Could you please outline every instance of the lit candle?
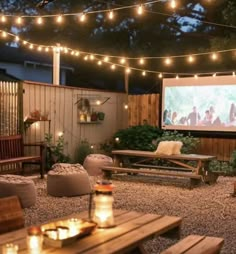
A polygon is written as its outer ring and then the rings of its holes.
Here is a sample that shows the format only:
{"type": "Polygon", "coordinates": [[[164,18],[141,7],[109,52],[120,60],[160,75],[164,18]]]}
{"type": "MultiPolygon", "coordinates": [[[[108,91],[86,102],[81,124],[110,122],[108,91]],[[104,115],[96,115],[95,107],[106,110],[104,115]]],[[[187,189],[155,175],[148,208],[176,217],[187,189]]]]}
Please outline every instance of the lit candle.
{"type": "Polygon", "coordinates": [[[83,221],[77,218],[72,218],[68,220],[69,231],[69,235],[72,236],[79,234],[80,232],[82,222],[83,221]]]}
{"type": "Polygon", "coordinates": [[[40,227],[32,227],[28,229],[27,244],[27,248],[28,246],[29,253],[34,254],[40,254],[42,249],[43,240],[43,236],[40,227]]]}
{"type": "Polygon", "coordinates": [[[2,246],[2,254],[17,254],[18,252],[18,245],[12,244],[13,243],[9,243],[2,246]]]}
{"type": "Polygon", "coordinates": [[[95,185],[95,194],[96,192],[94,199],[95,204],[95,208],[93,220],[97,223],[98,227],[103,228],[113,227],[114,225],[114,221],[112,205],[113,205],[114,199],[112,195],[113,185],[109,182],[102,181],[95,185]]]}
{"type": "Polygon", "coordinates": [[[58,234],[56,229],[47,229],[46,231],[45,229],[45,234],[50,238],[54,240],[56,240],[58,238],[58,234]]]}
{"type": "Polygon", "coordinates": [[[68,238],[69,234],[69,228],[67,227],[61,226],[59,226],[57,227],[58,239],[62,240],[60,239],[64,239],[68,238]]]}

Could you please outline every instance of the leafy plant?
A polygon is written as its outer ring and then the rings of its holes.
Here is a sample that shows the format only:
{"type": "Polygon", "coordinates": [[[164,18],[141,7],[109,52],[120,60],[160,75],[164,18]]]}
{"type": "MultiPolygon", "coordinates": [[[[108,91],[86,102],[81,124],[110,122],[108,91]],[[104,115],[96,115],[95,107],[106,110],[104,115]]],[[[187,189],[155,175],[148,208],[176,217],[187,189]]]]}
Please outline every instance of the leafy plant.
{"type": "Polygon", "coordinates": [[[65,163],[65,162],[69,162],[70,160],[69,156],[64,154],[64,139],[63,134],[61,137],[60,135],[57,141],[56,139],[56,144],[54,144],[52,143],[53,135],[51,134],[46,133],[45,136],[45,141],[47,146],[46,161],[46,165],[47,169],[50,169],[52,165],[58,162],[65,163]]]}
{"type": "Polygon", "coordinates": [[[160,136],[162,132],[159,128],[155,127],[145,124],[146,125],[142,125],[130,127],[126,129],[120,130],[114,135],[114,140],[118,140],[114,144],[114,148],[117,149],[124,149],[141,150],[152,151],[156,149],[156,145],[152,142],[154,141],[160,136]]]}
{"type": "Polygon", "coordinates": [[[85,160],[86,156],[92,153],[93,153],[93,149],[92,149],[90,144],[89,143],[86,139],[82,140],[81,140],[78,145],[76,149],[75,156],[75,162],[78,163],[83,164],[84,160],[85,160]]]}
{"type": "Polygon", "coordinates": [[[231,157],[230,164],[231,165],[233,170],[236,172],[236,151],[235,149],[232,153],[231,157]]]}

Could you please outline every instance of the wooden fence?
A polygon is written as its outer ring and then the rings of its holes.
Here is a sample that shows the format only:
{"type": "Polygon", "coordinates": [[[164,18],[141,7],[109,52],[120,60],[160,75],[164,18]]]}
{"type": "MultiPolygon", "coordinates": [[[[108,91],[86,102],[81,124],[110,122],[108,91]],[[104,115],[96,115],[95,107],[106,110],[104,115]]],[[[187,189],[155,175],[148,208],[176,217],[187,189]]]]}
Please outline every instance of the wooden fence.
{"type": "MultiPolygon", "coordinates": [[[[133,126],[143,124],[144,121],[153,126],[159,126],[159,106],[160,94],[148,94],[146,95],[131,95],[128,97],[129,107],[129,126],[133,126]]],[[[233,151],[236,150],[236,140],[228,138],[212,138],[200,137],[200,143],[197,150],[197,153],[202,154],[213,155],[217,156],[218,160],[226,161],[230,160],[233,151]]]]}
{"type": "Polygon", "coordinates": [[[124,109],[124,105],[127,104],[127,95],[123,93],[108,92],[104,91],[75,88],[63,86],[59,86],[42,84],[29,82],[24,82],[23,85],[24,90],[23,101],[23,110],[26,127],[24,135],[24,138],[27,143],[42,141],[45,139],[45,134],[50,133],[53,135],[53,143],[55,144],[58,139],[59,135],[63,134],[65,142],[64,152],[72,158],[74,158],[79,142],[86,140],[94,147],[95,152],[99,150],[100,144],[109,139],[110,139],[117,130],[125,128],[128,126],[128,111],[124,109]],[[87,98],[90,102],[91,110],[97,111],[101,111],[105,113],[105,118],[103,121],[85,122],[80,122],[78,103],[82,98],[87,98]],[[36,112],[42,116],[41,120],[31,124],[26,119],[36,112]],[[98,105],[99,100],[102,105],[98,105]]]}

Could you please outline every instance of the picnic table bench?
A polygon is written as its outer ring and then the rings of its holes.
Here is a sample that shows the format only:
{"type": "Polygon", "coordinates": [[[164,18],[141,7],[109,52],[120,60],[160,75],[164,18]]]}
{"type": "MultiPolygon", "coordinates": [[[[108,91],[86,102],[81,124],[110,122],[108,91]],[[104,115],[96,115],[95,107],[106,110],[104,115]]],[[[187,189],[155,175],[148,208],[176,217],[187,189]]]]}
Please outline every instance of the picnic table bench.
{"type": "Polygon", "coordinates": [[[190,178],[192,184],[196,184],[202,181],[206,183],[215,183],[218,177],[216,173],[209,171],[209,162],[217,157],[209,155],[188,154],[170,155],[163,155],[148,151],[128,150],[113,150],[112,153],[114,161],[114,166],[103,166],[102,169],[107,177],[111,177],[112,173],[131,173],[135,174],[139,173],[156,175],[167,176],[183,177],[190,178]],[[169,163],[174,164],[174,166],[161,166],[149,163],[153,160],[158,160],[156,159],[161,159],[169,163]],[[139,156],[140,160],[133,163],[131,162],[130,158],[137,158],[139,156]],[[189,162],[195,162],[196,165],[190,165],[189,162]]]}
{"type": "Polygon", "coordinates": [[[194,235],[189,235],[180,241],[169,248],[160,253],[163,254],[216,254],[220,253],[220,251],[223,245],[224,241],[224,239],[222,238],[206,236],[194,235]]]}
{"type": "Polygon", "coordinates": [[[31,164],[39,164],[40,168],[40,173],[42,179],[44,175],[44,160],[45,162],[44,155],[44,151],[45,147],[44,143],[40,143],[24,144],[22,135],[18,134],[19,135],[1,136],[0,139],[0,165],[1,173],[9,173],[23,171],[24,164],[28,163],[31,164]],[[39,150],[39,155],[34,155],[26,156],[24,153],[24,149],[26,146],[30,146],[39,147],[40,151],[39,150]],[[10,166],[4,171],[4,166],[8,166],[6,165],[10,166]]]}

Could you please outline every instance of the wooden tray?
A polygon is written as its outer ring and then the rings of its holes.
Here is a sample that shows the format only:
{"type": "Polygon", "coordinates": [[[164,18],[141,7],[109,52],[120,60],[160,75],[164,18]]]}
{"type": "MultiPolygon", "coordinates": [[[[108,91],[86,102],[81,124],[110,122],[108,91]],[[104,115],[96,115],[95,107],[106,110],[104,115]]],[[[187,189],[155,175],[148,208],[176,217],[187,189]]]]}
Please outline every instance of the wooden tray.
{"type": "MultiPolygon", "coordinates": [[[[83,237],[92,233],[92,231],[96,228],[97,224],[95,222],[91,222],[87,221],[84,220],[84,221],[82,224],[80,233],[71,237],[70,237],[63,239],[55,239],[57,240],[48,237],[45,233],[44,236],[44,241],[45,245],[51,246],[54,247],[62,247],[70,244],[74,242],[78,239],[83,237]]],[[[47,226],[46,224],[45,226],[47,226]]]]}

